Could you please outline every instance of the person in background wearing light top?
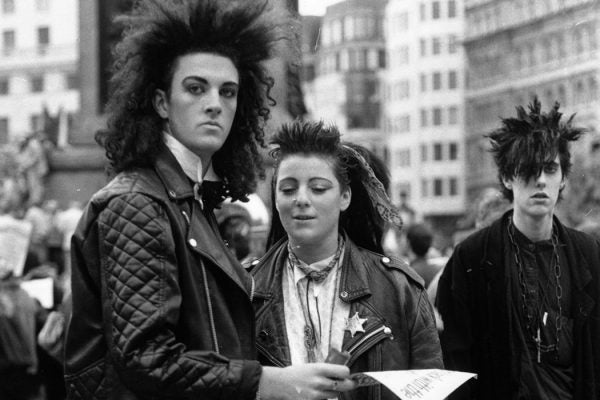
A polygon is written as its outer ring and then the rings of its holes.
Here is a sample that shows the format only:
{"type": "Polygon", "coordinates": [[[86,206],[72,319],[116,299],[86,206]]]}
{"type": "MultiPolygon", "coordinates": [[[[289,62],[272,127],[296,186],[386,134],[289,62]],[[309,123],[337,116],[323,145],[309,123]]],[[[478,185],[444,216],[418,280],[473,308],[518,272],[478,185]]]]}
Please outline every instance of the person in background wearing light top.
{"type": "Polygon", "coordinates": [[[502,119],[502,126],[488,135],[505,197],[512,202],[512,208],[491,224],[468,237],[456,247],[439,281],[436,304],[445,325],[441,338],[446,368],[478,373],[478,379],[468,383],[451,398],[488,400],[501,399],[574,399],[579,400],[600,399],[600,244],[588,235],[564,226],[554,214],[571,169],[570,143],[577,140],[584,131],[572,126],[572,118],[562,123],[558,103],[548,112],[542,112],[540,102],[535,98],[527,111],[519,105],[516,117],[502,119]]]}
{"type": "MultiPolygon", "coordinates": [[[[254,301],[257,318],[257,345],[261,362],[282,366],[321,362],[327,359],[330,349],[350,352],[347,364],[352,372],[444,367],[432,309],[420,277],[402,261],[383,256],[381,243],[385,223],[401,224],[399,215],[388,199],[383,182],[390,182],[384,164],[372,154],[360,146],[341,142],[337,128],[316,122],[295,122],[281,128],[272,140],[276,165],[273,181],[273,218],[268,242],[270,247],[265,256],[256,262],[252,273],[256,281],[254,301]]],[[[396,399],[386,387],[376,385],[341,394],[341,399],[396,399]]]]}
{"type": "Polygon", "coordinates": [[[262,367],[256,359],[251,279],[221,240],[213,210],[226,196],[242,201],[255,189],[257,177],[262,173],[258,148],[263,142],[263,125],[269,114],[269,93],[273,83],[262,63],[270,57],[282,29],[290,26],[268,9],[266,0],[223,1],[219,0],[148,0],[135,2],[134,10],[122,20],[128,25],[117,49],[108,108],[108,129],[96,135],[117,177],[92,197],[73,236],[72,247],[72,316],[66,339],[66,382],[70,399],[306,399],[321,399],[334,395],[333,386],[342,391],[355,388],[346,366],[324,364],[284,368],[262,367]]]}

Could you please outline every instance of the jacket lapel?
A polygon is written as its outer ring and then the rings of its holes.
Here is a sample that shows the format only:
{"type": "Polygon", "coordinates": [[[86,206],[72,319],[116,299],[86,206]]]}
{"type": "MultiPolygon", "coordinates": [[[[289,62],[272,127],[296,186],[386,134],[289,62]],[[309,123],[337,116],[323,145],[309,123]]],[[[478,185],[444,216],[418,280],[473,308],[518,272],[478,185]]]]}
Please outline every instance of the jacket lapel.
{"type": "MultiPolygon", "coordinates": [[[[156,161],[155,169],[165,188],[169,199],[179,205],[189,227],[186,238],[186,244],[190,250],[201,255],[226,273],[244,292],[249,293],[248,289],[250,278],[242,279],[245,273],[223,243],[218,232],[203,213],[198,202],[193,200],[194,196],[192,183],[186,175],[173,155],[165,146],[159,154],[156,161]],[[186,203],[192,205],[191,209],[181,207],[186,203]]],[[[211,214],[212,210],[207,212],[211,214]]]]}
{"type": "MultiPolygon", "coordinates": [[[[262,304],[256,311],[257,346],[258,352],[275,365],[280,366],[291,366],[291,359],[284,313],[284,306],[282,284],[282,268],[257,268],[258,270],[255,279],[265,283],[260,286],[265,289],[256,291],[253,301],[262,304]]],[[[264,256],[262,261],[272,265],[281,266],[285,265],[287,256],[286,247],[286,241],[280,241],[278,245],[273,246],[272,250],[264,256]],[[266,261],[273,257],[273,261],[266,261]]]]}

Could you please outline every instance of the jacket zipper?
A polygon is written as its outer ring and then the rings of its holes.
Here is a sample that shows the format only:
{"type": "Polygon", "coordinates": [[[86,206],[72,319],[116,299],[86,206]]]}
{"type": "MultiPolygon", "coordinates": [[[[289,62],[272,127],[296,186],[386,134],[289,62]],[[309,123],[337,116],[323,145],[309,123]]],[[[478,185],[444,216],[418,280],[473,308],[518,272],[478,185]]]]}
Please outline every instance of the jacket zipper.
{"type": "Polygon", "coordinates": [[[267,351],[261,344],[257,343],[256,344],[257,350],[264,356],[274,365],[278,367],[287,367],[283,363],[274,357],[270,355],[267,351]]]}
{"type": "Polygon", "coordinates": [[[393,336],[390,328],[384,325],[366,334],[359,342],[358,342],[348,349],[348,352],[352,355],[346,364],[347,365],[351,365],[353,361],[365,352],[374,344],[386,338],[393,338],[393,336]]]}

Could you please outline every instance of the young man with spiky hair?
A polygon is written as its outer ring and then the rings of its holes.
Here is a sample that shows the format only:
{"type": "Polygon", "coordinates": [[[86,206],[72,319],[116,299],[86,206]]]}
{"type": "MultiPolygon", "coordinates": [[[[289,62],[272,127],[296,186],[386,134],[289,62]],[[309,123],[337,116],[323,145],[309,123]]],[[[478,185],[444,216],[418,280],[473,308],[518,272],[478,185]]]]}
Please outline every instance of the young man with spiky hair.
{"type": "Polygon", "coordinates": [[[499,399],[600,399],[600,244],[590,236],[564,226],[554,214],[556,205],[565,186],[571,167],[570,143],[577,140],[584,131],[572,126],[572,117],[562,123],[558,103],[548,112],[542,112],[540,102],[535,98],[527,110],[517,106],[517,117],[502,119],[502,126],[488,135],[504,194],[512,204],[512,209],[489,226],[473,234],[457,246],[440,279],[436,303],[445,325],[441,338],[445,366],[450,369],[477,373],[479,378],[460,389],[455,398],[488,400],[499,399]]]}

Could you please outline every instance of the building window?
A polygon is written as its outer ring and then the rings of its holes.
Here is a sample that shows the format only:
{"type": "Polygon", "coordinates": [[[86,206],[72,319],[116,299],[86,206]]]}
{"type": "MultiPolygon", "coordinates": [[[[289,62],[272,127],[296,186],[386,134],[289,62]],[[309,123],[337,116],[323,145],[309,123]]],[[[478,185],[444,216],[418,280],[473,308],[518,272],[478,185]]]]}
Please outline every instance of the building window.
{"type": "Polygon", "coordinates": [[[589,48],[592,50],[596,50],[597,48],[597,42],[596,31],[594,27],[589,27],[587,33],[587,35],[589,39],[589,48]]]}
{"type": "Polygon", "coordinates": [[[421,161],[423,162],[427,162],[428,160],[428,146],[425,144],[421,144],[421,161]]]}
{"type": "Polygon", "coordinates": [[[8,78],[0,78],[0,95],[8,95],[10,91],[10,87],[9,80],[8,78]]]}
{"type": "Polygon", "coordinates": [[[441,74],[440,72],[436,72],[434,73],[433,74],[433,89],[434,91],[441,90],[442,85],[441,82],[441,74]]]}
{"type": "Polygon", "coordinates": [[[420,19],[421,21],[425,21],[427,18],[426,8],[426,4],[423,2],[421,2],[420,5],[420,19]]]}
{"type": "Polygon", "coordinates": [[[439,37],[434,37],[432,40],[432,53],[433,55],[437,55],[441,53],[441,41],[439,37]]]}
{"type": "Polygon", "coordinates": [[[427,75],[425,74],[420,74],[420,88],[421,92],[426,92],[427,90],[427,75]]]}
{"type": "Polygon", "coordinates": [[[421,109],[420,112],[420,123],[421,127],[427,127],[428,125],[428,113],[426,109],[421,109]]]}
{"type": "Polygon", "coordinates": [[[42,92],[44,89],[44,80],[43,76],[36,76],[31,78],[31,92],[36,93],[42,92]]]}
{"type": "Polygon", "coordinates": [[[37,30],[37,34],[38,42],[37,42],[39,50],[44,52],[47,48],[50,43],[50,34],[49,27],[39,27],[37,30]]]}
{"type": "Polygon", "coordinates": [[[440,10],[440,2],[438,1],[433,1],[432,4],[432,19],[440,19],[441,15],[440,10]]]}
{"type": "Polygon", "coordinates": [[[397,156],[398,154],[398,165],[402,167],[410,167],[411,163],[410,156],[410,151],[409,149],[406,149],[398,151],[397,156]]]}
{"type": "Polygon", "coordinates": [[[386,51],[384,50],[378,50],[378,66],[383,69],[386,68],[387,63],[386,60],[386,51]]]}
{"type": "Polygon", "coordinates": [[[456,16],[456,1],[454,0],[449,0],[448,3],[448,18],[455,18],[456,16]]]}
{"type": "Polygon", "coordinates": [[[433,148],[433,157],[434,161],[441,161],[443,160],[443,156],[442,151],[443,150],[442,145],[441,143],[434,143],[433,148]]]}
{"type": "Polygon", "coordinates": [[[50,7],[49,8],[49,4],[50,0],[36,0],[36,7],[37,11],[48,11],[50,7]]]}
{"type": "Polygon", "coordinates": [[[449,160],[457,160],[458,158],[458,144],[453,142],[449,144],[449,160]]]}
{"type": "Polygon", "coordinates": [[[421,182],[421,187],[422,197],[427,198],[425,197],[429,197],[429,187],[428,183],[429,183],[427,179],[422,179],[421,182]]]}
{"type": "Polygon", "coordinates": [[[582,29],[576,29],[573,35],[574,35],[574,39],[575,47],[576,54],[580,54],[584,52],[584,41],[582,29]]]}
{"type": "Polygon", "coordinates": [[[15,1],[13,0],[2,0],[2,13],[5,14],[13,14],[15,11],[15,1]]]}
{"type": "Polygon", "coordinates": [[[448,40],[448,50],[449,54],[453,54],[457,52],[457,39],[456,35],[449,35],[448,40]]]}
{"type": "Polygon", "coordinates": [[[9,139],[9,119],[5,117],[0,117],[0,144],[4,144],[8,143],[9,139]]]}
{"type": "Polygon", "coordinates": [[[441,197],[443,194],[443,180],[440,178],[435,178],[433,181],[434,187],[434,191],[433,195],[436,197],[441,197]]]}
{"type": "Polygon", "coordinates": [[[342,23],[340,20],[337,20],[333,21],[331,26],[332,30],[332,43],[334,44],[341,43],[342,41],[342,23]]]}
{"type": "Polygon", "coordinates": [[[455,71],[449,71],[448,80],[448,88],[451,89],[456,89],[457,87],[457,72],[455,71]]]}
{"type": "Polygon", "coordinates": [[[66,86],[67,90],[77,90],[79,87],[79,76],[77,72],[71,72],[66,75],[66,86]]]}
{"type": "Polygon", "coordinates": [[[458,182],[457,178],[450,178],[449,181],[449,192],[450,196],[457,196],[458,194],[458,182]]]}
{"type": "Polygon", "coordinates": [[[3,33],[2,38],[2,42],[4,54],[10,54],[14,51],[16,44],[15,35],[15,31],[13,30],[4,30],[3,33]]]}
{"type": "Polygon", "coordinates": [[[458,107],[454,106],[452,106],[448,108],[448,124],[451,125],[456,125],[458,122],[458,107]]]}
{"type": "Polygon", "coordinates": [[[441,108],[437,107],[436,107],[434,108],[433,109],[433,125],[436,126],[440,126],[442,123],[442,112],[441,108]]]}
{"type": "Polygon", "coordinates": [[[427,54],[427,48],[426,43],[427,43],[425,39],[420,39],[420,53],[421,57],[425,57],[427,54]]]}
{"type": "Polygon", "coordinates": [[[40,114],[32,114],[30,117],[30,129],[32,132],[36,132],[42,130],[43,128],[43,122],[42,115],[40,114]]]}
{"type": "Polygon", "coordinates": [[[350,40],[354,39],[355,35],[354,24],[354,17],[352,16],[346,16],[344,19],[344,36],[346,40],[350,40]]]}

